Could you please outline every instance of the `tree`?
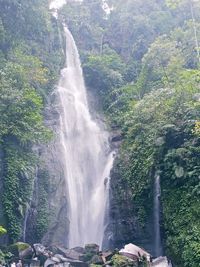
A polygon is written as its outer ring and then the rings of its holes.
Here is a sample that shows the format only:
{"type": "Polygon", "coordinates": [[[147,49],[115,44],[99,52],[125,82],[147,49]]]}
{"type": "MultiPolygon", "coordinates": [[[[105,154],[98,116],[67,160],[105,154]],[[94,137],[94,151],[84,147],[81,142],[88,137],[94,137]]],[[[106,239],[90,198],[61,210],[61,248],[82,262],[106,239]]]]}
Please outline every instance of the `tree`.
{"type": "Polygon", "coordinates": [[[198,61],[200,64],[200,48],[199,43],[198,32],[196,23],[197,23],[195,16],[195,9],[199,9],[200,8],[199,1],[195,0],[166,0],[167,5],[171,8],[174,9],[178,8],[182,6],[189,6],[191,19],[192,21],[193,31],[195,44],[196,48],[195,48],[198,61]]]}

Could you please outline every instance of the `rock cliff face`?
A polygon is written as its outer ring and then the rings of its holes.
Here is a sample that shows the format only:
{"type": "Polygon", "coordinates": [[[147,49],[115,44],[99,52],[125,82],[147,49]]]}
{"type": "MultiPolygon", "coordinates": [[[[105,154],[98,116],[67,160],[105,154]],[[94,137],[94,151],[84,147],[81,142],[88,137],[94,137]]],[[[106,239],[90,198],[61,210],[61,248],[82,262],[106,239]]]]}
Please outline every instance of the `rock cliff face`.
{"type": "Polygon", "coordinates": [[[42,158],[44,161],[45,168],[48,170],[49,176],[49,190],[48,194],[49,210],[53,211],[50,215],[50,223],[47,232],[43,238],[43,244],[56,243],[60,243],[67,247],[67,240],[69,225],[68,216],[68,208],[67,191],[64,174],[64,164],[62,157],[61,149],[61,145],[59,142],[59,132],[57,132],[59,120],[59,110],[55,103],[59,103],[56,98],[53,105],[47,110],[47,114],[46,118],[49,125],[53,130],[55,138],[54,138],[53,142],[49,144],[49,146],[44,149],[42,154],[42,158]]]}
{"type": "MultiPolygon", "coordinates": [[[[120,174],[119,170],[120,156],[118,155],[115,161],[113,169],[111,173],[111,183],[110,214],[110,226],[109,224],[110,240],[111,246],[114,248],[119,248],[128,243],[133,243],[143,248],[148,251],[153,255],[154,251],[154,239],[153,237],[154,233],[153,218],[151,210],[148,216],[144,218],[144,220],[142,223],[137,216],[137,212],[142,204],[138,203],[134,203],[132,197],[133,193],[131,189],[127,184],[127,182],[123,180],[120,174]]],[[[152,206],[153,204],[153,198],[152,200],[152,206]]]]}
{"type": "Polygon", "coordinates": [[[55,93],[54,95],[45,111],[45,116],[46,124],[53,132],[53,140],[45,146],[39,147],[38,150],[40,162],[35,182],[33,198],[32,200],[27,222],[27,242],[38,242],[35,238],[34,232],[37,231],[36,238],[40,238],[45,245],[54,244],[59,244],[67,247],[67,240],[69,225],[67,214],[68,214],[68,207],[66,183],[65,183],[63,163],[61,156],[61,146],[59,142],[59,132],[57,131],[59,123],[59,114],[58,101],[55,93]],[[38,236],[39,228],[42,227],[43,220],[45,220],[45,225],[46,231],[42,233],[42,236],[38,236]],[[45,213],[46,218],[43,217],[45,213]],[[42,186],[44,187],[42,192],[42,186]]]}

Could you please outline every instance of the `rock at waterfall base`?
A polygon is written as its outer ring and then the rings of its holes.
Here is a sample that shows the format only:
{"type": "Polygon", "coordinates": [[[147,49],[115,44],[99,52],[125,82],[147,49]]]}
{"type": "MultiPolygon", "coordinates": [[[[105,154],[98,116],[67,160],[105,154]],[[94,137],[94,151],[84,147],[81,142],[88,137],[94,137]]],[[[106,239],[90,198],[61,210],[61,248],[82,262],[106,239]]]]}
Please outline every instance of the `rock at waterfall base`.
{"type": "Polygon", "coordinates": [[[148,260],[149,259],[150,261],[150,254],[141,248],[135,245],[130,243],[130,244],[125,245],[125,247],[118,252],[122,255],[124,255],[133,259],[138,259],[142,257],[144,257],[148,260]]]}
{"type": "Polygon", "coordinates": [[[29,252],[33,250],[32,249],[30,245],[26,243],[20,242],[18,242],[14,244],[9,246],[8,249],[8,251],[12,253],[15,257],[19,258],[24,255],[25,257],[25,255],[31,253],[29,252]]]}

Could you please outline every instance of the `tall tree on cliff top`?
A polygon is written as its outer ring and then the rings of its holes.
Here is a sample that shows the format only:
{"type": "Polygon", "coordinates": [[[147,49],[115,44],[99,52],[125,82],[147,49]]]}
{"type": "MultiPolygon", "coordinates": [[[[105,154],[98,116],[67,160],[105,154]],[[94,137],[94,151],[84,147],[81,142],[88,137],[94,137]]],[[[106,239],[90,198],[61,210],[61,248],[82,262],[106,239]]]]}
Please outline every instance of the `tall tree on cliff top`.
{"type": "Polygon", "coordinates": [[[188,6],[188,9],[189,7],[192,22],[194,34],[195,39],[196,51],[197,57],[200,64],[200,48],[199,41],[197,35],[197,30],[198,32],[196,24],[197,17],[195,15],[195,9],[199,9],[200,8],[200,4],[199,0],[166,0],[166,5],[173,9],[179,8],[183,6],[185,7],[188,6]]]}

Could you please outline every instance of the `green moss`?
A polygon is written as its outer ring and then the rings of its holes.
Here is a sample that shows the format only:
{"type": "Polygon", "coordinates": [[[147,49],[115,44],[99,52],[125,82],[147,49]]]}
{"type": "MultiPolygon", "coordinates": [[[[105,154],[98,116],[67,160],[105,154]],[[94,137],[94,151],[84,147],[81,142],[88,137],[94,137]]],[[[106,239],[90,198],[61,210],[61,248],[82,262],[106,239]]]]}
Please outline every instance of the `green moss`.
{"type": "Polygon", "coordinates": [[[20,242],[18,242],[10,246],[10,249],[14,248],[12,249],[17,249],[19,252],[24,250],[30,247],[30,245],[26,243],[20,242]]]}
{"type": "Polygon", "coordinates": [[[7,232],[7,231],[4,227],[0,226],[0,236],[6,234],[7,232]]]}
{"type": "Polygon", "coordinates": [[[24,250],[25,250],[30,247],[30,245],[26,243],[20,242],[16,242],[18,243],[15,243],[11,245],[7,248],[7,251],[16,257],[19,257],[19,253],[24,250]]]}
{"type": "Polygon", "coordinates": [[[121,255],[117,255],[117,254],[113,256],[111,260],[111,263],[113,267],[137,267],[138,265],[138,263],[133,261],[133,260],[130,259],[121,255]]]}

